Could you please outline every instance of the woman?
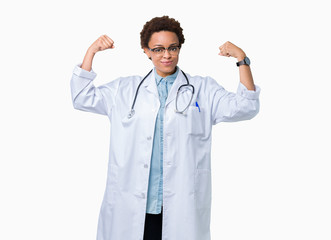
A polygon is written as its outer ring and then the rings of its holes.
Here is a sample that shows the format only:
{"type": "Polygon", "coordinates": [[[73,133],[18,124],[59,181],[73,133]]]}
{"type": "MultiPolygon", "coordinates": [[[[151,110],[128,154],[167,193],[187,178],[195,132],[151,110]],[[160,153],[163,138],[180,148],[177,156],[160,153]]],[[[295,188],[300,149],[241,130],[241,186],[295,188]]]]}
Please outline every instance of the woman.
{"type": "Polygon", "coordinates": [[[237,121],[252,119],[259,112],[259,88],[254,85],[249,65],[249,61],[243,50],[228,41],[220,47],[220,55],[237,58],[240,75],[240,81],[237,94],[228,92],[210,77],[190,76],[177,67],[181,47],[185,40],[179,22],[167,16],[154,18],[145,24],[141,33],[141,47],[154,66],[153,70],[145,77],[135,76],[120,78],[98,87],[93,86],[93,81],[96,76],[92,69],[92,59],[98,51],[114,48],[114,41],[106,35],[101,36],[89,47],[82,64],[75,67],[71,82],[73,106],[77,109],[107,115],[111,123],[110,150],[107,183],[99,219],[97,240],[155,240],[159,239],[182,240],[210,240],[211,174],[210,164],[211,134],[212,126],[223,121],[237,121]]]}

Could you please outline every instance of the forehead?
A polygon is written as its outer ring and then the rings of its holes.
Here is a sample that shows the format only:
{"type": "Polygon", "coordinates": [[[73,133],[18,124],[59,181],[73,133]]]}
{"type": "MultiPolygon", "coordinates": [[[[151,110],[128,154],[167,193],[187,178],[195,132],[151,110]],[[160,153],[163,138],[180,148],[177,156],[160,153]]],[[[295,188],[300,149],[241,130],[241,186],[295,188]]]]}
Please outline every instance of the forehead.
{"type": "Polygon", "coordinates": [[[179,42],[177,35],[173,32],[167,31],[159,31],[161,32],[156,32],[152,34],[150,39],[149,41],[149,45],[156,45],[165,46],[173,44],[178,44],[179,42]]]}

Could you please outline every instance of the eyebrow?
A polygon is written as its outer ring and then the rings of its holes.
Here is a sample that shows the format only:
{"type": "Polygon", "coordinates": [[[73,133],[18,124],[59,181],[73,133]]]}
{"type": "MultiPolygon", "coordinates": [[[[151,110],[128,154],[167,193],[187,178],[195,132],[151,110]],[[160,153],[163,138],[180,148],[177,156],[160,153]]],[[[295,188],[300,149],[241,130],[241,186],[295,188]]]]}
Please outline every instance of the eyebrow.
{"type": "MultiPolygon", "coordinates": [[[[161,44],[156,44],[154,45],[152,46],[154,47],[165,47],[161,44]]],[[[180,44],[178,43],[173,43],[168,46],[174,46],[175,45],[176,46],[180,44]]]]}

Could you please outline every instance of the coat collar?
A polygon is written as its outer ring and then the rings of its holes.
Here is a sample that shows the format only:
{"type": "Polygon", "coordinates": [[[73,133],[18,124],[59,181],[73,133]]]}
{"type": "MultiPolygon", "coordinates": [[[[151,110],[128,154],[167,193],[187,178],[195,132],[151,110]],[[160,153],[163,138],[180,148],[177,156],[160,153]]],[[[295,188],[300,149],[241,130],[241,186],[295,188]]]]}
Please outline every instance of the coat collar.
{"type": "MultiPolygon", "coordinates": [[[[182,72],[180,68],[177,66],[179,71],[177,77],[174,82],[171,88],[166,101],[165,105],[167,105],[171,102],[176,99],[177,91],[180,86],[187,83],[185,77],[182,72]]],[[[142,87],[146,89],[149,92],[153,94],[159,99],[159,97],[156,83],[155,78],[156,75],[155,70],[156,72],[155,68],[154,68],[150,75],[145,79],[142,85],[142,87]]]]}
{"type": "Polygon", "coordinates": [[[168,92],[168,97],[165,104],[166,106],[171,102],[176,99],[177,93],[178,90],[180,86],[187,83],[186,80],[186,79],[181,70],[180,68],[177,77],[174,82],[169,93],[168,92]]]}
{"type": "Polygon", "coordinates": [[[153,94],[158,97],[159,97],[158,94],[157,86],[155,80],[155,69],[153,69],[151,73],[147,77],[142,84],[142,87],[146,89],[149,92],[153,94]]]}

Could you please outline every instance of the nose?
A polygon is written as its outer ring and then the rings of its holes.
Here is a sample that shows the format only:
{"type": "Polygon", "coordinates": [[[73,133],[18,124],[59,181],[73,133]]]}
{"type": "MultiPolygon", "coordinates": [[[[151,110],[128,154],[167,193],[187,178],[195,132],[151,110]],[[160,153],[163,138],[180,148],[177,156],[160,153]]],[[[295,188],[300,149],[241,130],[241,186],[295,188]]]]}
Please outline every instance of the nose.
{"type": "Polygon", "coordinates": [[[170,58],[171,56],[171,54],[170,54],[168,49],[166,49],[163,54],[163,57],[166,58],[170,58]]]}

